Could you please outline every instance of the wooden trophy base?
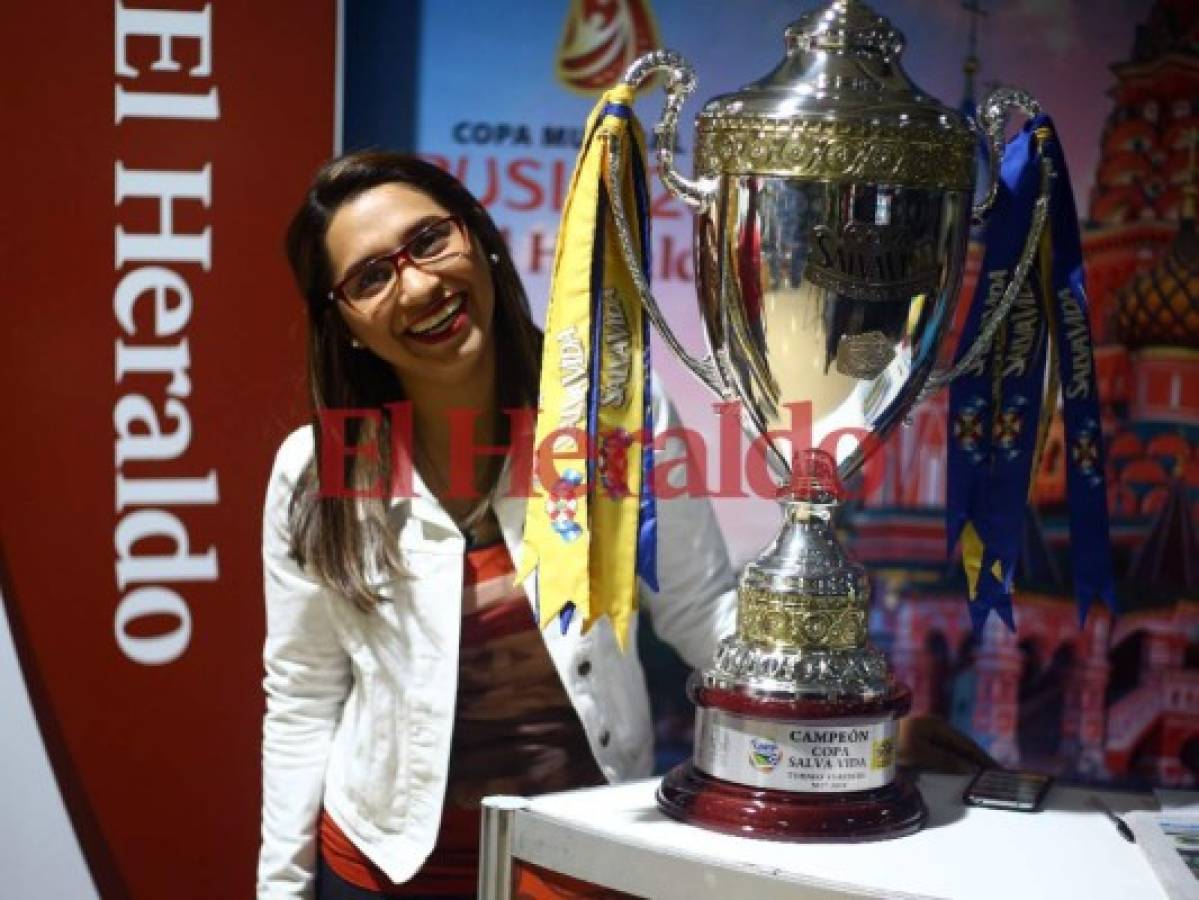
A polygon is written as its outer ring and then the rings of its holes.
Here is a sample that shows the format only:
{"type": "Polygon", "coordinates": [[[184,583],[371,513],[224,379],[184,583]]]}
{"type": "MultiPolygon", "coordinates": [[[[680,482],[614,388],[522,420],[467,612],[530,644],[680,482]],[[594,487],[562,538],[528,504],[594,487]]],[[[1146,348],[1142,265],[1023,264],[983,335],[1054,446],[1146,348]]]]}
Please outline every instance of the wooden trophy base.
{"type": "Polygon", "coordinates": [[[899,837],[919,831],[928,817],[923,799],[909,777],[901,773],[889,785],[873,790],[841,794],[792,792],[747,787],[709,776],[689,761],[674,768],[665,777],[657,792],[658,805],[665,814],[677,820],[724,833],[769,840],[803,842],[858,842],[899,837]]]}
{"type": "MultiPolygon", "coordinates": [[[[713,776],[690,761],[669,771],[656,793],[661,810],[674,819],[725,833],[771,840],[805,842],[856,842],[898,837],[917,832],[927,820],[927,808],[911,777],[901,772],[886,784],[861,790],[825,791],[757,787],[713,776]]],[[[865,716],[902,717],[910,706],[910,691],[896,683],[886,695],[870,699],[815,700],[754,695],[742,690],[699,686],[693,679],[691,696],[703,712],[730,713],[763,723],[786,722],[823,723],[830,726],[865,716]]],[[[697,753],[702,739],[697,734],[697,753]]]]}

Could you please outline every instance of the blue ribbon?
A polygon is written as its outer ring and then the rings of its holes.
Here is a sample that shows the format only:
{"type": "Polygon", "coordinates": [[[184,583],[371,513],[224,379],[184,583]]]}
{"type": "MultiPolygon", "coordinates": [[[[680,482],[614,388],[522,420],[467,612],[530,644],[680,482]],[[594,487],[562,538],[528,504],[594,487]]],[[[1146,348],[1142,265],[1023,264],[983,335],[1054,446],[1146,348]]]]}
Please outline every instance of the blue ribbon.
{"type": "Polygon", "coordinates": [[[1079,605],[1080,621],[1084,621],[1093,599],[1100,598],[1113,613],[1117,610],[1110,547],[1104,452],[1100,423],[1100,411],[1080,236],[1069,174],[1064,154],[1049,117],[1041,117],[1051,133],[1041,143],[1041,150],[1051,161],[1056,174],[1051,201],[1052,283],[1052,323],[1057,345],[1065,431],[1071,562],[1075,596],[1079,605]]]}
{"type": "MultiPolygon", "coordinates": [[[[946,518],[948,549],[951,553],[968,521],[980,533],[995,530],[982,520],[988,515],[987,490],[992,453],[995,400],[994,350],[990,349],[969,369],[950,385],[947,460],[947,501],[946,518]]],[[[1024,237],[1030,228],[1037,187],[1037,173],[1029,130],[1024,130],[1009,144],[1002,161],[997,195],[987,225],[986,250],[973,300],[964,325],[955,362],[974,344],[987,312],[997,305],[1019,257],[1024,237]]],[[[975,628],[980,630],[993,604],[1008,626],[1013,625],[1010,604],[994,603],[996,598],[977,592],[968,605],[975,628]]]]}
{"type": "MultiPolygon", "coordinates": [[[[1056,173],[1050,204],[1052,296],[1044,296],[1038,278],[1025,285],[993,347],[951,386],[949,409],[947,536],[951,552],[969,522],[982,544],[981,569],[969,609],[975,632],[980,632],[991,609],[1013,630],[1012,592],[1035,457],[1050,337],[1057,342],[1071,470],[1068,475],[1072,553],[1076,592],[1083,617],[1094,595],[1113,602],[1099,418],[1077,222],[1065,162],[1056,140],[1041,140],[1039,150],[1048,154],[1056,173]]],[[[958,351],[959,360],[977,336],[986,312],[998,302],[1011,277],[1030,226],[1040,180],[1037,133],[1053,126],[1043,115],[1027,124],[1008,146],[1001,168],[999,192],[987,225],[984,263],[958,351]]]]}
{"type": "MultiPolygon", "coordinates": [[[[985,500],[974,511],[976,528],[984,546],[977,598],[970,606],[981,629],[988,610],[995,609],[1005,623],[1014,628],[1012,608],[1013,576],[1021,546],[1029,489],[1033,476],[1045,383],[1049,329],[1039,279],[1030,277],[1019,293],[997,338],[992,374],[996,404],[992,412],[990,465],[979,498],[985,500]],[[999,579],[992,573],[998,561],[999,579]]],[[[1040,181],[1039,162],[1035,150],[1035,120],[1021,134],[1019,163],[1023,167],[1017,185],[1018,202],[1027,209],[1029,223],[1040,181]]],[[[988,296],[999,291],[1016,264],[1013,256],[1005,278],[987,285],[988,296]]],[[[1013,237],[1022,248],[1028,224],[1019,233],[1000,239],[1010,253],[1013,237]]],[[[986,270],[988,280],[997,273],[986,270]]]]}
{"type": "MultiPolygon", "coordinates": [[[[656,505],[653,482],[653,441],[654,431],[651,377],[651,344],[648,315],[642,315],[642,336],[644,376],[643,381],[643,410],[642,472],[638,527],[637,574],[656,593],[659,589],[656,564],[657,558],[657,528],[656,505]]],[[[646,178],[642,162],[641,149],[631,131],[633,180],[642,256],[643,274],[648,285],[652,279],[652,266],[649,203],[646,178]]]]}

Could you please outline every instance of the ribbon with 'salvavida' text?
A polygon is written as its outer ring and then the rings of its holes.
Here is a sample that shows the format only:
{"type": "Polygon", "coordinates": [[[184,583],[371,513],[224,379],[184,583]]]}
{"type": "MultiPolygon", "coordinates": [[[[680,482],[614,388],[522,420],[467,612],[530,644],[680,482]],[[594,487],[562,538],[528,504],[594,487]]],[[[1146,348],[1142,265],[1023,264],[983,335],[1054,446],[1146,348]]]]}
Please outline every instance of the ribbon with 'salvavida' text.
{"type": "Polygon", "coordinates": [[[947,533],[950,552],[960,540],[969,596],[969,609],[976,632],[980,631],[992,609],[1013,629],[1012,597],[1030,491],[1050,419],[1060,406],[1064,424],[1071,562],[1075,594],[1082,618],[1097,597],[1114,609],[1115,600],[1108,533],[1108,518],[1098,395],[1078,224],[1066,163],[1049,117],[1037,116],[1008,145],[1001,167],[999,193],[987,223],[984,261],[959,346],[959,359],[973,343],[987,314],[997,305],[1014,271],[1031,223],[1040,183],[1041,159],[1048,159],[1053,170],[1047,224],[1037,251],[1036,263],[990,348],[949,387],[947,533]]]}
{"type": "Polygon", "coordinates": [[[633,89],[621,85],[605,93],[590,118],[563,213],[554,263],[542,365],[532,498],[528,502],[518,580],[537,570],[539,624],[543,629],[556,619],[564,632],[578,615],[584,630],[606,615],[622,648],[626,646],[630,620],[637,608],[638,577],[656,590],[656,513],[650,476],[652,427],[648,327],[613,217],[613,193],[620,191],[620,207],[630,212],[634,256],[648,280],[650,271],[649,220],[643,134],[631,111],[633,89]],[[610,163],[612,151],[619,154],[619,178],[610,163]]]}

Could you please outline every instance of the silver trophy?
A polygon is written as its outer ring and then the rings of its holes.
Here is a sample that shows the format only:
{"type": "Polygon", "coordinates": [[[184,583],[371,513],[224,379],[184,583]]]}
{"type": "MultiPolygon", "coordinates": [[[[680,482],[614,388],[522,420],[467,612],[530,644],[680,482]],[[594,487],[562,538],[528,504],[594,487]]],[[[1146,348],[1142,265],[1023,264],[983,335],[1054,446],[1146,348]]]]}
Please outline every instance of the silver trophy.
{"type": "MultiPolygon", "coordinates": [[[[672,352],[723,401],[740,401],[745,429],[752,439],[787,430],[797,409],[811,420],[810,448],[778,434],[768,439],[767,461],[780,486],[784,525],[771,544],[739,576],[738,628],[691,684],[697,710],[696,757],[664,779],[658,801],[667,814],[714,828],[781,839],[860,839],[906,833],[920,827],[927,813],[916,789],[895,771],[895,728],[911,697],[895,680],[883,655],[867,643],[868,577],[840,545],[831,523],[840,485],[857,472],[868,454],[925,394],[944,385],[983,354],[1026,278],[1045,220],[1050,172],[1043,166],[1041,194],[1020,262],[973,345],[952,368],[937,368],[940,345],[956,305],[971,222],[981,220],[994,201],[1006,117],[1016,109],[1035,116],[1038,104],[1022,91],[1001,88],[986,99],[977,124],[914,87],[900,65],[903,34],[861,2],[837,0],[791,23],[785,34],[786,57],[761,81],[709,101],[698,115],[694,179],[679,174],[673,162],[678,112],[696,83],[692,67],[669,50],[644,55],[623,76],[633,88],[665,72],[667,105],[656,131],[661,180],[695,212],[695,269],[700,313],[711,352],[696,359],[679,342],[633,263],[645,311],[672,352]],[[977,150],[981,136],[990,150],[987,190],[974,206],[977,150]],[[837,434],[868,437],[841,453],[837,434]]],[[[619,196],[612,197],[626,253],[633,246],[619,196]]]]}

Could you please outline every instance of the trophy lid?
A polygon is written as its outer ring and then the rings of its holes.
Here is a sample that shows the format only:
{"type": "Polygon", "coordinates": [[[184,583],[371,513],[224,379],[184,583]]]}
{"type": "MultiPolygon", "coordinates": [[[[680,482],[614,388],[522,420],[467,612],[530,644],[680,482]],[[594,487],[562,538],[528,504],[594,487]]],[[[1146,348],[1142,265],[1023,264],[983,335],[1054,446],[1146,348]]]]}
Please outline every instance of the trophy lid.
{"type": "Polygon", "coordinates": [[[859,0],[834,0],[822,8],[806,13],[785,30],[786,57],[770,74],[740,90],[711,99],[699,114],[697,168],[700,174],[777,174],[840,180],[847,179],[969,190],[973,186],[976,136],[964,116],[917,88],[902,69],[900,58],[905,41],[901,32],[859,0]]]}

